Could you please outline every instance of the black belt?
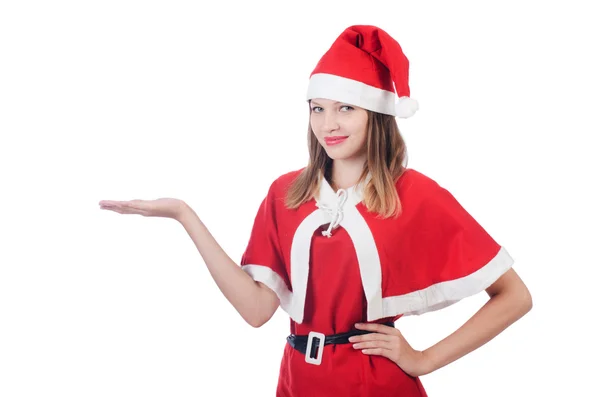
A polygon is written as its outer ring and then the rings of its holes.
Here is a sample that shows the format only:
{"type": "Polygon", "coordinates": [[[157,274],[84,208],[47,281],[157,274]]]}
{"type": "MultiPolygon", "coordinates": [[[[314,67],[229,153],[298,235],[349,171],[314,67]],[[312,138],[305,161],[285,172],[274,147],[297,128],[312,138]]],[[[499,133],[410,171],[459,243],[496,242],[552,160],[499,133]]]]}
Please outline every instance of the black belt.
{"type": "MultiPolygon", "coordinates": [[[[350,343],[347,338],[357,335],[372,333],[372,331],[354,329],[349,332],[325,336],[324,345],[333,344],[345,344],[350,343]]],[[[306,353],[308,338],[307,334],[303,336],[299,335],[291,334],[287,338],[287,342],[295,349],[305,355],[306,353]]],[[[313,338],[312,343],[310,356],[313,357],[316,355],[316,351],[319,344],[318,338],[313,338]]],[[[386,322],[381,324],[393,327],[395,322],[386,322]]]]}

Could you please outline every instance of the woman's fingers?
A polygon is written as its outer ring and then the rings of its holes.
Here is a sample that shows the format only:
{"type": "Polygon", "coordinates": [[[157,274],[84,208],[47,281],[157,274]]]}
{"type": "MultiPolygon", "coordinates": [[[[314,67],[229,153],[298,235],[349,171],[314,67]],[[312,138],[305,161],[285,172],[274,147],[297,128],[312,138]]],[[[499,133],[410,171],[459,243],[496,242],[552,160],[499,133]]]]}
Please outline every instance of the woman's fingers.
{"type": "Polygon", "coordinates": [[[104,200],[99,203],[101,209],[111,210],[118,213],[123,214],[138,214],[146,216],[148,215],[147,204],[142,200],[120,201],[116,201],[104,200]]]}
{"type": "Polygon", "coordinates": [[[126,214],[138,214],[150,217],[163,217],[177,219],[178,215],[185,209],[185,203],[179,199],[169,198],[162,198],[154,200],[142,200],[138,199],[126,201],[103,200],[99,202],[101,209],[105,209],[112,210],[119,213],[126,214]]]}
{"type": "Polygon", "coordinates": [[[123,207],[127,206],[128,201],[121,201],[107,200],[103,200],[99,202],[99,205],[102,207],[123,207]]]}

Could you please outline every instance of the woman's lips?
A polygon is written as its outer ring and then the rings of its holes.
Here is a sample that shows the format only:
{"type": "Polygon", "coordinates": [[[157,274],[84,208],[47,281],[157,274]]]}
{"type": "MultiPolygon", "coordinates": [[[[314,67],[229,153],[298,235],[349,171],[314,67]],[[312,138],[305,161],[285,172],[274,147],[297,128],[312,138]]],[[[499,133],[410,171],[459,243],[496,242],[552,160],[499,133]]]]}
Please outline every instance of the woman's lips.
{"type": "Polygon", "coordinates": [[[338,136],[334,137],[327,137],[324,139],[325,143],[329,146],[335,145],[341,143],[346,139],[349,138],[346,136],[338,136]]]}

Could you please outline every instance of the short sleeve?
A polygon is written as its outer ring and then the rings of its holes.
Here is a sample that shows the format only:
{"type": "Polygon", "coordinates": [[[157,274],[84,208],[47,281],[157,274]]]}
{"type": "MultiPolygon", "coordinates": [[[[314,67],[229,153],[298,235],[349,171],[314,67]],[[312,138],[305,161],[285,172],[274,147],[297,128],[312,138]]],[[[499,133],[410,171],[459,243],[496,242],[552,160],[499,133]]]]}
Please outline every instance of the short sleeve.
{"type": "Polygon", "coordinates": [[[413,207],[407,209],[405,231],[397,245],[401,261],[401,275],[405,282],[401,291],[396,291],[394,304],[399,314],[418,314],[443,308],[469,296],[482,292],[512,267],[514,261],[505,248],[498,244],[490,235],[467,211],[448,190],[434,182],[424,187],[420,200],[413,207]]]}
{"type": "Polygon", "coordinates": [[[274,182],[261,204],[255,217],[249,240],[241,260],[242,269],[255,280],[263,283],[277,294],[280,300],[280,304],[285,307],[291,299],[289,279],[283,259],[277,229],[277,211],[276,204],[277,198],[274,182]]]}

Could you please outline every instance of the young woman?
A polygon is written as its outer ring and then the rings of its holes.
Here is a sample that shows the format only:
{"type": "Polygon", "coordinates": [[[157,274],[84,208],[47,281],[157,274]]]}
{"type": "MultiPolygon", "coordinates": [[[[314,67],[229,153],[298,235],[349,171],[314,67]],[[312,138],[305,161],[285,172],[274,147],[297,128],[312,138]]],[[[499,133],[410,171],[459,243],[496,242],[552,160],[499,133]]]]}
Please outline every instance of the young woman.
{"type": "Polygon", "coordinates": [[[398,43],[379,27],[351,26],[340,35],[312,72],[307,97],[310,109],[308,166],[282,175],[273,182],[258,211],[247,247],[239,267],[221,248],[192,209],[181,200],[166,198],[150,201],[100,201],[101,208],[125,214],[170,217],[180,221],[193,240],[223,294],[249,324],[260,328],[280,306],[290,317],[290,329],[281,364],[276,396],[427,396],[418,377],[445,366],[486,343],[530,310],[533,305],[529,291],[513,269],[513,258],[469,214],[448,191],[423,174],[405,166],[406,148],[394,117],[411,117],[419,107],[408,94],[408,62],[398,43]],[[485,290],[491,299],[458,330],[425,351],[414,350],[393,323],[401,317],[437,310],[485,290]]]}

